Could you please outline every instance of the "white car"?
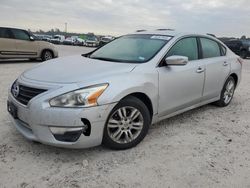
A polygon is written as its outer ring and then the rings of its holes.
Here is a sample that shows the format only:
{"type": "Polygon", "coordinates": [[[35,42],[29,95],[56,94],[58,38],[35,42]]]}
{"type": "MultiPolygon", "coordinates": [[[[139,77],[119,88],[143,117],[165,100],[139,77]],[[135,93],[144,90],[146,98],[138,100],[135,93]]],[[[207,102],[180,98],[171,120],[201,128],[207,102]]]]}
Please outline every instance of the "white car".
{"type": "Polygon", "coordinates": [[[51,43],[56,44],[62,44],[65,39],[65,36],[61,35],[54,35],[52,39],[50,41],[51,43]]]}
{"type": "Polygon", "coordinates": [[[194,108],[210,103],[214,103],[219,106],[224,107],[230,104],[236,88],[239,84],[241,79],[242,60],[220,41],[213,37],[207,35],[179,33],[172,31],[155,31],[129,34],[116,39],[102,47],[87,54],[56,59],[47,62],[22,73],[9,89],[8,107],[13,123],[19,132],[29,139],[50,145],[73,148],[83,148],[95,146],[102,144],[113,149],[126,149],[135,146],[142,141],[146,135],[151,124],[194,108]]]}

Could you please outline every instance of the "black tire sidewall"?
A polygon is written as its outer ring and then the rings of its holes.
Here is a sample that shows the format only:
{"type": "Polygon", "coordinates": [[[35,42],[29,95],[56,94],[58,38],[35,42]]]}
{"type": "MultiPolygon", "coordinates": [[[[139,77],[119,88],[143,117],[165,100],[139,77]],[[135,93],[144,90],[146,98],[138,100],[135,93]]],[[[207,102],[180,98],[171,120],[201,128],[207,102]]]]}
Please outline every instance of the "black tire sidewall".
{"type": "Polygon", "coordinates": [[[121,150],[131,148],[135,146],[141,142],[143,140],[147,133],[150,125],[151,123],[151,119],[149,111],[145,104],[142,101],[135,97],[131,96],[125,98],[118,103],[112,110],[109,115],[106,121],[104,129],[103,138],[102,144],[107,147],[113,149],[117,150],[121,150]],[[112,114],[118,109],[125,106],[130,106],[135,108],[140,111],[143,117],[144,121],[143,128],[141,132],[136,139],[129,143],[123,144],[118,143],[114,141],[109,137],[107,129],[107,124],[112,114]]]}

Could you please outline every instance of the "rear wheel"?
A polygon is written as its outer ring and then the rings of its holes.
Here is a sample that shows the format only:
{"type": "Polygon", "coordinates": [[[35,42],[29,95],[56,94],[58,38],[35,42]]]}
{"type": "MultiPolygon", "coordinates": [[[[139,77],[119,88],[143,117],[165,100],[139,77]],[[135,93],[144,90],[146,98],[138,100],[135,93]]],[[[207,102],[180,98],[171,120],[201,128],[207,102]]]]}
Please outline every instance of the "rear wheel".
{"type": "Polygon", "coordinates": [[[226,81],[223,88],[221,92],[221,95],[220,100],[215,103],[217,106],[224,107],[230,104],[231,101],[233,97],[236,85],[234,78],[231,75],[226,81]]]}
{"type": "Polygon", "coordinates": [[[142,101],[135,97],[131,96],[124,99],[117,104],[111,112],[106,123],[104,131],[103,141],[103,145],[112,149],[127,149],[135,146],[143,140],[147,133],[151,122],[150,114],[148,109],[142,101]]]}
{"type": "Polygon", "coordinates": [[[41,59],[43,60],[41,61],[46,61],[52,59],[53,57],[53,53],[52,52],[48,50],[44,50],[42,53],[41,59]]]}

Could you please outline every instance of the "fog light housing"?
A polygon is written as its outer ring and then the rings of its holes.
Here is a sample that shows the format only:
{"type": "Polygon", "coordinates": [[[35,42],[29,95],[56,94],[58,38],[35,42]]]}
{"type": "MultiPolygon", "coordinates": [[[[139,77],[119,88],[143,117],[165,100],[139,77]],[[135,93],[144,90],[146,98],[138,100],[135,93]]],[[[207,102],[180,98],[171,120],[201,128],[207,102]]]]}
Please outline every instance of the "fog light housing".
{"type": "Polygon", "coordinates": [[[76,142],[79,138],[83,132],[84,128],[85,127],[50,127],[50,129],[52,133],[56,140],[66,142],[76,142]]]}

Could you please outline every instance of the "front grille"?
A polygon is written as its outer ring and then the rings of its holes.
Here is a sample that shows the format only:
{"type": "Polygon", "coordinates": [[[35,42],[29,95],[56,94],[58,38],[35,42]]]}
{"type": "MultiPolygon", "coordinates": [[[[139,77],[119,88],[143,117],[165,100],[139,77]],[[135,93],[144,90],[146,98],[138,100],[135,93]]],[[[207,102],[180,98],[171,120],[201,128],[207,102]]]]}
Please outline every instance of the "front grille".
{"type": "Polygon", "coordinates": [[[33,88],[21,85],[19,85],[15,83],[14,83],[12,87],[12,92],[13,96],[17,99],[16,100],[25,105],[27,105],[30,100],[36,96],[48,90],[43,89],[33,88]]]}

